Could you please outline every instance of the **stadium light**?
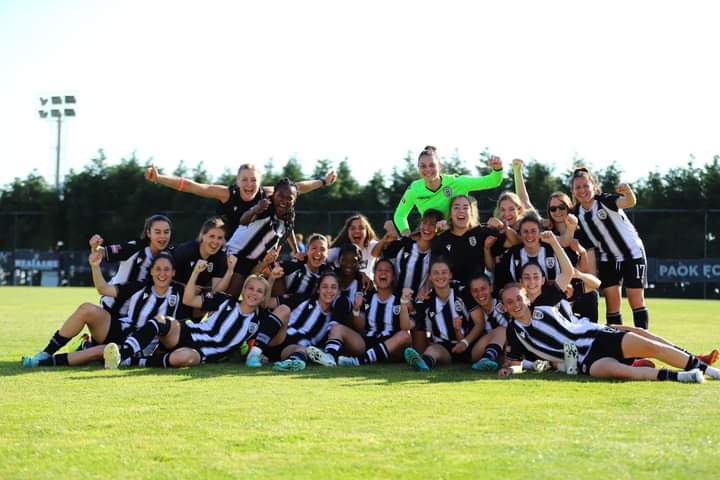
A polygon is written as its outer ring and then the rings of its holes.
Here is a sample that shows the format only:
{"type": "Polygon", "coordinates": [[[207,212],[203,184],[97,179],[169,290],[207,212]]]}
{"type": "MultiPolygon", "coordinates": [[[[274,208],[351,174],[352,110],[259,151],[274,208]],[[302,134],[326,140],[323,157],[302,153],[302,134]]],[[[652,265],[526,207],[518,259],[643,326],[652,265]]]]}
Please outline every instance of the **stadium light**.
{"type": "Polygon", "coordinates": [[[49,97],[42,97],[39,99],[41,108],[38,112],[40,118],[47,120],[56,120],[57,130],[56,153],[55,185],[58,196],[62,195],[60,184],[60,162],[62,122],[65,117],[76,117],[75,106],[77,102],[75,96],[71,95],[53,95],[49,97]]]}

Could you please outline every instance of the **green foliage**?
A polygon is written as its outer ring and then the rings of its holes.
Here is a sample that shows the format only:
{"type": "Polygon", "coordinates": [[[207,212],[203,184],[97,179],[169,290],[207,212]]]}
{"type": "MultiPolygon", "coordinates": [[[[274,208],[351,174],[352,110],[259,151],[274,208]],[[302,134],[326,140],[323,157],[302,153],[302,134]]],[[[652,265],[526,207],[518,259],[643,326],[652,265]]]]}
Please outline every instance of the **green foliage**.
{"type": "MultiPolygon", "coordinates": [[[[98,301],[94,289],[0,288],[0,316],[3,320],[3,347],[0,352],[0,409],[3,427],[0,431],[0,478],[223,478],[539,478],[543,479],[572,478],[715,478],[717,469],[716,446],[720,425],[715,421],[720,382],[709,380],[703,385],[651,382],[604,381],[555,373],[523,374],[506,381],[472,371],[465,365],[442,367],[428,374],[417,374],[401,363],[367,367],[326,369],[314,366],[299,374],[275,374],[267,368],[252,372],[237,362],[171,370],[130,368],[107,372],[98,365],[76,368],[44,368],[30,371],[19,368],[20,356],[41,350],[62,320],[81,303],[98,301]]],[[[708,320],[719,317],[720,305],[716,301],[649,300],[653,331],[696,353],[715,346],[716,338],[707,338],[708,320]]]]}

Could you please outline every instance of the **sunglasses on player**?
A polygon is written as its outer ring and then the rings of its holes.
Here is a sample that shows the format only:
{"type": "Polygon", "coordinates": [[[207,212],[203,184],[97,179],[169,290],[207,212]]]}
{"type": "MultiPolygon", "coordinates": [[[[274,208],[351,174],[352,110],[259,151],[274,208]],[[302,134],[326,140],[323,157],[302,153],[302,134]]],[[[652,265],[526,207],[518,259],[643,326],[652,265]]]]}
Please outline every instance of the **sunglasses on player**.
{"type": "Polygon", "coordinates": [[[549,211],[553,213],[559,210],[561,211],[565,211],[569,208],[564,204],[559,204],[561,205],[553,206],[549,207],[549,211]]]}

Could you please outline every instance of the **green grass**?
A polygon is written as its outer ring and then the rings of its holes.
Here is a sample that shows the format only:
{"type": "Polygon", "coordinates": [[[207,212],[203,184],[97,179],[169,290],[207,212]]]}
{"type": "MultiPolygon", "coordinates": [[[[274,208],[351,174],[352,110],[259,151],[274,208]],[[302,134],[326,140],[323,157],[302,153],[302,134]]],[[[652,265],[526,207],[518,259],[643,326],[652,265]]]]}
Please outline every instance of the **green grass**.
{"type": "MultiPolygon", "coordinates": [[[[20,355],[40,350],[63,319],[82,301],[97,301],[92,289],[53,289],[0,287],[0,466],[0,478],[234,478],[253,475],[257,478],[299,477],[332,478],[597,478],[715,478],[718,462],[720,382],[709,380],[703,385],[644,382],[620,382],[570,378],[562,374],[524,375],[505,381],[458,366],[442,368],[429,374],[417,374],[402,365],[348,369],[311,368],[300,374],[275,374],[266,369],[251,372],[238,363],[174,370],[129,369],[109,372],[96,367],[26,370],[19,368],[20,355]]],[[[696,352],[720,345],[719,303],[710,301],[654,300],[649,300],[652,330],[696,352]]]]}

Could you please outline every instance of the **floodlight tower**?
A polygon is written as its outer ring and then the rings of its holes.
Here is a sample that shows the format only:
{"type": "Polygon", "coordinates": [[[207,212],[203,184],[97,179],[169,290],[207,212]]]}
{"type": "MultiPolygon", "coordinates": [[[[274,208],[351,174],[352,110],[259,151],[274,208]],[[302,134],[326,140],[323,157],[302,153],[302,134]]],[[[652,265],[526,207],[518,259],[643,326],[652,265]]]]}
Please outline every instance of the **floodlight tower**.
{"type": "Polygon", "coordinates": [[[76,99],[73,95],[56,95],[48,97],[40,97],[41,108],[38,112],[41,119],[55,119],[57,127],[56,156],[55,185],[58,195],[61,195],[60,182],[61,132],[63,119],[69,117],[75,117],[76,113],[75,109],[76,99]]]}

